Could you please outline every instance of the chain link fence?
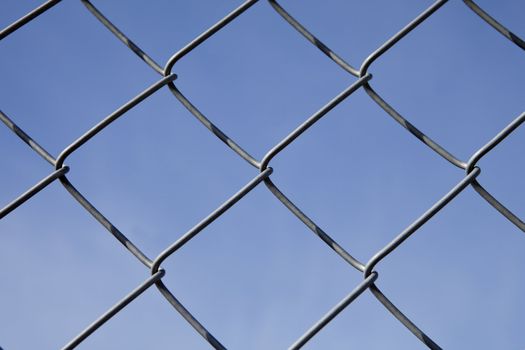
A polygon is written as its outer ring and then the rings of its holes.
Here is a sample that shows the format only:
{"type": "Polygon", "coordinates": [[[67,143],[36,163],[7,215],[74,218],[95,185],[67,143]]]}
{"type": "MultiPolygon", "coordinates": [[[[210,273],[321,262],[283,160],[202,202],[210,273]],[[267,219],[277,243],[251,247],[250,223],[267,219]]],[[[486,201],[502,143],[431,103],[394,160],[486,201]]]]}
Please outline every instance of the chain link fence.
{"type": "MultiPolygon", "coordinates": [[[[123,33],[88,0],[81,0],[86,9],[119,40],[160,76],[159,80],[105,118],[64,149],[56,158],[16,124],[13,118],[0,111],[0,119],[16,136],[50,164],[51,170],[49,174],[0,210],[0,219],[5,217],[53,182],[59,181],[67,192],[137,259],[146,267],[150,274],[148,278],[76,336],[62,349],[73,349],[153,285],[182,317],[215,349],[227,349],[220,341],[220,334],[212,334],[207,330],[205,322],[198,320],[175,296],[163,282],[164,275],[163,262],[177,251],[256,187],[263,185],[294,215],[352,268],[363,275],[363,281],[292,344],[289,349],[298,349],[302,347],[364,292],[368,289],[386,309],[429,349],[441,349],[437,342],[417,326],[417,321],[410,320],[375,284],[380,275],[374,268],[464,190],[470,186],[497,211],[525,233],[525,223],[487,190],[477,179],[481,171],[477,164],[481,159],[518,128],[525,120],[525,112],[520,115],[467,160],[461,160],[409,122],[372,88],[372,68],[374,62],[427,19],[447,4],[448,0],[438,0],[373,52],[358,66],[352,65],[333,51],[298,21],[277,0],[269,0],[269,5],[294,29],[338,66],[355,78],[353,83],[316,112],[267,152],[261,160],[255,158],[227,135],[209,119],[177,88],[174,70],[178,61],[251,8],[259,0],[248,0],[232,11],[177,52],[162,66],[123,33]],[[432,151],[437,153],[453,166],[465,172],[463,179],[387,245],[377,252],[367,261],[360,261],[328,235],[275,185],[271,179],[273,159],[341,102],[362,88],[380,107],[413,137],[417,138],[432,151]],[[257,175],[220,206],[178,239],[153,258],[147,256],[101,213],[70,181],[67,176],[70,169],[66,164],[68,157],[82,147],[109,125],[140,103],[161,89],[167,88],[176,99],[216,137],[257,171],[257,175]]],[[[463,0],[466,7],[518,47],[525,50],[525,42],[471,0],[463,0]]],[[[43,4],[0,32],[0,40],[10,35],[16,35],[16,31],[47,11],[60,4],[61,0],[52,0],[43,4]]]]}

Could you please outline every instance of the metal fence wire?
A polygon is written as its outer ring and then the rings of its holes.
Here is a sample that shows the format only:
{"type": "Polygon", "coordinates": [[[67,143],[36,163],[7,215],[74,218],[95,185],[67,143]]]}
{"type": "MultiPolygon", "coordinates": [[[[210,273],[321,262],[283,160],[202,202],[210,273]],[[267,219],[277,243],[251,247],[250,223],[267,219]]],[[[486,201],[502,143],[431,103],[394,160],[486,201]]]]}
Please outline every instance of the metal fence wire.
{"type": "MultiPolygon", "coordinates": [[[[89,12],[118,39],[160,76],[158,81],[99,122],[75,141],[65,147],[57,157],[52,155],[5,114],[0,111],[0,120],[27,145],[51,165],[50,174],[0,210],[0,219],[5,217],[57,179],[63,186],[99,223],[149,270],[150,276],[62,348],[73,349],[153,285],[160,293],[189,324],[215,349],[227,349],[220,341],[220,335],[214,335],[180,302],[163,282],[164,273],[162,263],[256,187],[263,183],[272,194],[331,249],[359,273],[363,273],[363,281],[292,344],[289,349],[299,349],[304,345],[365,291],[369,290],[385,308],[430,350],[442,348],[391,302],[375,283],[379,276],[374,267],[396,249],[466,188],[470,186],[497,211],[525,233],[525,223],[488,192],[476,179],[481,171],[477,165],[480,160],[519,127],[525,120],[525,113],[521,114],[490,141],[471,156],[467,161],[459,159],[412,124],[399,113],[373,89],[370,69],[374,62],[448,2],[447,0],[438,0],[368,56],[359,67],[351,65],[324,44],[290,14],[275,0],[269,0],[269,5],[293,28],[337,65],[356,78],[353,83],[300,125],[266,153],[261,160],[256,159],[224,133],[178,90],[176,83],[177,76],[173,71],[177,62],[253,6],[259,0],[248,0],[214,24],[173,55],[162,67],[123,33],[88,0],[80,0],[89,12]],[[385,112],[402,126],[411,136],[415,137],[454,166],[465,171],[463,179],[438,201],[387,245],[377,252],[366,262],[359,261],[335,241],[305,214],[273,183],[270,176],[273,171],[270,161],[340,103],[359,89],[363,89],[385,112]],[[67,176],[69,168],[65,163],[69,156],[80,148],[118,118],[159,90],[167,87],[174,97],[213,134],[235,153],[258,171],[257,175],[220,206],[153,259],[147,256],[106,218],[70,181],[67,176]]],[[[525,41],[514,34],[471,0],[462,0],[466,6],[502,35],[520,48],[525,50],[525,41]]],[[[60,5],[61,0],[49,0],[0,32],[0,40],[10,35],[16,35],[16,31],[55,6],[60,5]]]]}

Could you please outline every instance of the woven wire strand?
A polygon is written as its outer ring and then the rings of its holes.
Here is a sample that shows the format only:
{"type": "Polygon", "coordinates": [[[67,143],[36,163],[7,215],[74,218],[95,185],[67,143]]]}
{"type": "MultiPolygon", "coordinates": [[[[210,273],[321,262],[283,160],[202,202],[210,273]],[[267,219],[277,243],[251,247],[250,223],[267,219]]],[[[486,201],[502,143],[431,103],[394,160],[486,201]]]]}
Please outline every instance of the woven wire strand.
{"type": "MultiPolygon", "coordinates": [[[[525,112],[520,115],[485,145],[473,154],[469,160],[461,160],[412,124],[371,87],[373,63],[426,20],[441,9],[449,0],[439,0],[434,3],[374,51],[359,65],[352,65],[327,46],[289,13],[277,0],[268,0],[268,4],[295,30],[334,63],[354,78],[354,82],[322,107],[267,152],[259,161],[227,135],[195,106],[180,90],[176,85],[177,76],[173,72],[177,62],[251,8],[259,0],[247,0],[172,55],[163,66],[159,64],[121,31],[88,0],[80,0],[86,9],[119,40],[155,72],[160,76],[156,82],[103,119],[71,144],[66,146],[58,156],[54,156],[23,130],[4,112],[0,111],[0,121],[51,166],[49,174],[0,210],[0,220],[11,213],[50,184],[58,180],[67,192],[134,256],[148,269],[149,276],[138,286],[72,339],[63,349],[73,349],[153,285],[173,308],[215,349],[227,349],[181,302],[163,282],[165,274],[162,263],[255,188],[263,183],[282,204],[352,268],[363,274],[363,281],[292,344],[288,349],[299,349],[368,289],[384,307],[416,337],[430,349],[442,349],[439,345],[393,304],[376,285],[379,275],[375,267],[464,190],[470,186],[497,211],[525,233],[525,223],[485,189],[476,179],[482,170],[476,164],[525,122],[525,112]],[[383,110],[409,133],[452,165],[465,171],[463,179],[388,244],[376,253],[366,262],[360,261],[338,243],[294,203],[285,194],[271,179],[271,161],[276,156],[340,103],[360,89],[364,90],[383,110]],[[97,209],[67,178],[69,168],[65,163],[68,157],[88,142],[109,125],[159,90],[168,89],[181,104],[216,137],[257,171],[256,175],[220,206],[155,257],[149,258],[97,209]]],[[[489,25],[521,49],[525,50],[525,42],[471,0],[464,0],[465,5],[489,25]]],[[[61,3],[61,0],[49,0],[0,31],[0,41],[61,3]]]]}

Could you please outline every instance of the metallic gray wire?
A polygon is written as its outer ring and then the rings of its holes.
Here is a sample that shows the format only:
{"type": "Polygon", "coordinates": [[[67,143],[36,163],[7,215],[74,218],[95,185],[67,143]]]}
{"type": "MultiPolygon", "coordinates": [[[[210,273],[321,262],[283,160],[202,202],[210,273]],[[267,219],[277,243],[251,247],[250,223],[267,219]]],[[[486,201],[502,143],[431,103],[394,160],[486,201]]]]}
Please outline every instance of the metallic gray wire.
{"type": "MultiPolygon", "coordinates": [[[[479,168],[475,167],[466,177],[422,215],[393,240],[370,259],[366,265],[364,273],[365,278],[371,275],[375,266],[413,234],[444,207],[470,184],[480,172],[479,168]]],[[[441,349],[434,341],[423,332],[406,316],[376,288],[370,288],[374,296],[409,330],[423,343],[431,349],[441,349]]]]}
{"type": "Polygon", "coordinates": [[[475,180],[471,184],[474,189],[491,205],[499,212],[522,231],[525,232],[525,222],[523,221],[511,211],[507,208],[488,192],[479,182],[475,180]]]}
{"type": "MultiPolygon", "coordinates": [[[[378,277],[374,267],[413,234],[470,184],[486,201],[525,233],[525,223],[483,188],[476,179],[480,172],[477,163],[525,121],[525,113],[522,114],[473,155],[468,162],[463,162],[427,136],[409,122],[372,89],[369,81],[372,77],[368,72],[369,67],[393,46],[445,4],[448,0],[438,0],[366,58],[358,71],[313,35],[309,30],[293,17],[275,0],[268,0],[273,9],[297,31],[341,68],[359,79],[304,122],[276,145],[270,149],[260,162],[243,149],[200,112],[177,88],[173,82],[177,75],[170,73],[177,62],[254,5],[259,0],[247,0],[174,54],[167,62],[163,68],[133,42],[121,31],[88,0],[81,0],[86,7],[105,27],[150,67],[164,77],[104,119],[63,150],[56,160],[0,110],[0,120],[34,151],[54,167],[54,171],[0,210],[0,220],[57,179],[61,182],[65,189],[121,243],[151,271],[152,276],[114,306],[68,344],[64,349],[72,349],[151,286],[155,284],[162,295],[203,338],[215,349],[226,349],[175,297],[162,281],[164,270],[160,269],[161,263],[213,222],[259,184],[263,182],[279,201],[349,264],[364,274],[364,280],[348,295],[292,345],[291,349],[297,349],[301,347],[367,289],[409,330],[430,349],[442,349],[424,333],[397,308],[379,289],[375,283],[378,277]],[[352,93],[362,87],[385,112],[426,145],[453,165],[466,171],[466,175],[458,184],[392,241],[369,260],[366,266],[353,257],[298,208],[272,181],[269,177],[273,171],[269,164],[273,158],[352,93]],[[64,165],[65,159],[114,121],[165,85],[178,100],[209,130],[248,163],[259,170],[259,174],[218,208],[163,251],[152,261],[93,206],[65,177],[70,168],[64,165]]],[[[525,42],[497,21],[471,0],[464,0],[465,4],[490,25],[518,46],[525,50],[525,42]]],[[[12,33],[57,4],[61,0],[50,0],[0,31],[0,40],[12,33]]]]}
{"type": "MultiPolygon", "coordinates": [[[[466,163],[459,160],[434,141],[420,131],[405,119],[379,96],[370,86],[368,80],[364,84],[364,89],[372,98],[381,107],[390,115],[410,132],[427,145],[450,162],[462,169],[466,169],[466,163]]],[[[362,66],[366,70],[371,64],[374,61],[421,23],[444,4],[447,1],[438,1],[420,15],[403,29],[391,38],[366,59],[362,66]]],[[[281,6],[270,0],[271,3],[280,15],[308,40],[323,52],[348,73],[353,74],[353,72],[345,62],[336,54],[310,33],[305,30],[303,26],[284,10],[281,6]]],[[[441,348],[424,333],[412,322],[374,286],[372,292],[381,303],[403,324],[419,339],[431,349],[439,349],[441,348]]],[[[271,191],[297,216],[309,226],[309,219],[272,184],[270,186],[271,180],[267,179],[266,183],[271,191]]],[[[319,236],[341,256],[360,271],[363,271],[362,264],[350,256],[345,256],[346,251],[341,248],[327,235],[321,231],[324,235],[319,236]]],[[[318,232],[317,226],[312,223],[314,232],[318,232]]]]}
{"type": "Polygon", "coordinates": [[[80,0],[92,14],[112,33],[146,63],[159,74],[163,75],[163,68],[141,49],[123,33],[110,21],[88,0],[80,0]]]}
{"type": "Polygon", "coordinates": [[[514,120],[508,125],[490,141],[476,152],[469,160],[466,169],[467,173],[471,172],[476,165],[480,159],[493,149],[519,127],[525,120],[525,112],[524,112],[514,120]]]}
{"type": "Polygon", "coordinates": [[[144,264],[149,268],[151,267],[151,260],[123,234],[106,218],[73,186],[64,175],[69,171],[69,167],[62,165],[56,167],[57,161],[54,157],[35,141],[9,118],[4,113],[0,111],[0,120],[24,142],[32,149],[56,169],[53,173],[42,180],[5,207],[0,212],[0,219],[2,218],[18,207],[48,185],[58,178],[69,193],[98,221],[120,242],[134,255],[144,264]]]}
{"type": "MultiPolygon", "coordinates": [[[[174,65],[182,58],[220,30],[260,0],[248,0],[232,11],[185,46],[170,57],[165,66],[164,71],[164,75],[171,74],[174,65]]],[[[235,152],[254,167],[259,168],[259,164],[256,159],[252,156],[229,137],[199,111],[176,87],[172,82],[168,86],[170,90],[177,99],[209,130],[235,152]]]]}
{"type": "Polygon", "coordinates": [[[158,255],[156,259],[155,259],[151,268],[152,273],[156,273],[159,269],[163,261],[179,249],[230,208],[253,189],[261,182],[270,176],[273,171],[273,168],[267,168],[259,174],[214,211],[196,225],[175,242],[158,255]]]}
{"type": "Polygon", "coordinates": [[[371,275],[366,278],[351,292],[325,315],[291,346],[288,350],[297,350],[301,348],[313,337],[323,328],[330,322],[341,312],[350,304],[362,294],[365,290],[369,288],[372,283],[376,280],[378,276],[377,272],[373,272],[371,275]]]}
{"type": "MultiPolygon", "coordinates": [[[[167,64],[168,69],[165,70],[158,64],[137,45],[132,41],[108,19],[88,0],[81,0],[91,13],[123,43],[145,62],[154,70],[161,75],[167,76],[171,74],[171,70],[176,62],[198,46],[204,41],[210,37],[258,1],[248,1],[222,19],[213,26],[204,32],[197,38],[188,44],[171,57],[167,64]]],[[[259,168],[259,164],[256,159],[223,132],[207,118],[201,113],[199,109],[190,102],[170,80],[167,85],[173,94],[183,105],[192,114],[209,130],[229,147],[254,167],[259,168]]]]}
{"type": "Polygon", "coordinates": [[[66,176],[59,177],[59,179],[63,186],[82,207],[90,214],[130,252],[142,263],[149,268],[151,267],[152,261],[135,245],[115,226],[93,205],[73,186],[66,176]]]}
{"type": "MultiPolygon", "coordinates": [[[[460,160],[418,129],[407,120],[375,92],[368,81],[364,84],[364,88],[367,93],[377,104],[395,120],[407,130],[432,149],[448,161],[461,169],[465,169],[466,163],[460,160]]],[[[268,0],[276,11],[301,34],[339,66],[349,73],[355,76],[361,76],[360,72],[351,66],[338,55],[319,40],[319,39],[309,32],[280,5],[274,0],[268,0]]],[[[368,68],[371,64],[391,47],[409,33],[413,29],[441,7],[448,0],[440,1],[435,3],[390,39],[373,53],[363,62],[362,67],[368,68]]],[[[362,77],[368,74],[363,72],[362,77]]]]}
{"type": "Polygon", "coordinates": [[[418,339],[431,350],[441,350],[442,348],[437,344],[429,337],[418,327],[402,312],[383,294],[375,284],[372,284],[369,288],[371,292],[392,315],[400,322],[418,339]]]}
{"type": "Polygon", "coordinates": [[[377,263],[378,263],[393,251],[436,214],[470,184],[480,173],[480,169],[475,166],[469,174],[464,178],[444,196],[408,227],[386,246],[374,255],[368,262],[365,267],[364,276],[368,277],[372,272],[377,263]]]}
{"type": "Polygon", "coordinates": [[[5,114],[0,110],[0,120],[12,131],[25,143],[39,155],[45,160],[53,166],[55,166],[56,162],[55,158],[48,152],[19,127],[5,114]]]}
{"type": "MultiPolygon", "coordinates": [[[[470,172],[482,158],[512,133],[525,122],[525,112],[524,112],[508,125],[490,141],[476,152],[470,159],[467,164],[466,171],[470,172]]],[[[476,180],[472,182],[473,188],[490,204],[504,216],[522,231],[525,232],[525,222],[513,213],[495,198],[476,180]]]]}
{"type": "Polygon", "coordinates": [[[242,4],[208,29],[201,34],[173,55],[168,61],[164,69],[164,75],[166,76],[170,74],[175,63],[179,61],[183,57],[197,47],[224,27],[259,1],[260,0],[248,0],[242,4]]]}
{"type": "MultiPolygon", "coordinates": [[[[259,164],[256,159],[252,156],[223,132],[207,118],[178,90],[171,80],[168,84],[169,89],[180,102],[207,128],[229,147],[254,167],[258,168],[259,164]]],[[[164,69],[157,63],[119,29],[108,19],[88,0],[81,0],[91,13],[123,43],[154,70],[161,75],[164,75],[164,69]]],[[[201,34],[200,39],[191,42],[172,57],[170,71],[171,72],[174,64],[181,58],[219,30],[236,17],[253,5],[257,1],[249,1],[228,15],[208,30],[201,34]]]]}
{"type": "MultiPolygon", "coordinates": [[[[266,154],[260,164],[261,171],[264,171],[268,166],[271,160],[298,137],[344,100],[366,83],[373,77],[369,74],[359,79],[329,102],[283,139],[266,154]]],[[[363,264],[356,259],[347,252],[311,220],[291,201],[274,185],[272,181],[268,178],[265,183],[272,193],[293,213],[326,243],[344,259],[358,270],[363,271],[363,264]]]]}
{"type": "Polygon", "coordinates": [[[25,15],[7,27],[0,31],[0,41],[6,37],[17,30],[37,17],[53,7],[58,4],[62,0],[49,0],[25,15]]]}
{"type": "MultiPolygon", "coordinates": [[[[167,84],[177,78],[175,73],[163,78],[155,83],[124,105],[108,116],[64,149],[57,158],[56,165],[57,169],[61,168],[66,158],[76,150],[112,123],[138,104],[167,84]]],[[[98,221],[141,262],[150,269],[152,263],[150,259],[122,233],[101,213],[77,190],[64,175],[60,181],[69,193],[98,221]]]]}
{"type": "Polygon", "coordinates": [[[275,0],[268,0],[271,5],[276,11],[282,17],[294,28],[309,41],[313,44],[327,56],[333,61],[337,64],[343,69],[356,77],[359,77],[360,73],[358,69],[355,68],[348,63],[342,58],[334,52],[321,41],[310,32],[298,21],[293,17],[275,0]]]}
{"type": "MultiPolygon", "coordinates": [[[[152,264],[151,269],[153,275],[158,272],[163,261],[173,254],[229,209],[272,173],[272,168],[267,168],[253,179],[225,202],[171,245],[158,255],[152,264]]],[[[160,280],[156,285],[159,290],[162,294],[193,328],[216,349],[226,349],[174,296],[160,280]]]]}
{"type": "Polygon", "coordinates": [[[28,190],[19,196],[17,198],[0,210],[0,219],[1,219],[24,203],[50,184],[55,180],[61,176],[65,175],[70,169],[66,166],[54,171],[54,172],[44,178],[28,190]]]}
{"type": "Polygon", "coordinates": [[[456,157],[421,131],[406,119],[399,113],[378,94],[374,90],[368,83],[364,85],[364,89],[371,98],[389,115],[397,122],[418,139],[450,163],[461,169],[466,169],[467,164],[456,157]]]}
{"type": "Polygon", "coordinates": [[[380,57],[387,51],[403,38],[415,28],[428,18],[449,0],[438,0],[422,13],[397,33],[388,40],[386,42],[370,55],[368,56],[362,64],[360,70],[360,76],[364,76],[367,72],[372,63],[380,57]]]}
{"type": "Polygon", "coordinates": [[[168,87],[172,93],[183,105],[188,111],[210,131],[236,153],[242,158],[255,168],[259,168],[260,166],[259,162],[251,155],[246,151],[214,124],[195,106],[187,99],[173,83],[169,83],[168,87]]]}
{"type": "Polygon", "coordinates": [[[61,350],[70,350],[76,347],[100,327],[108,321],[120,311],[139,296],[151,286],[160,280],[165,274],[165,270],[159,270],[158,272],[151,276],[130,293],[122,299],[91,324],[84,330],[66,345],[61,350]]]}
{"type": "Polygon", "coordinates": [[[367,74],[359,79],[335,97],[318,111],[299,126],[275,146],[263,157],[260,166],[261,171],[266,169],[271,160],[291,143],[340,103],[356,91],[372,78],[371,74],[367,74]]]}
{"type": "Polygon", "coordinates": [[[316,224],[279,190],[277,186],[269,178],[265,180],[265,184],[272,193],[280,201],[300,220],[315,234],[329,246],[333,250],[349,264],[359,271],[363,272],[365,265],[351,255],[316,224]]]}
{"type": "Polygon", "coordinates": [[[62,151],[57,158],[56,165],[57,169],[61,167],[68,156],[117,119],[151,95],[168,83],[176,79],[176,75],[172,74],[156,82],[134,98],[111,114],[104,119],[80,137],[62,151]]]}
{"type": "Polygon", "coordinates": [[[170,291],[165,285],[162,281],[156,283],[157,288],[164,297],[187,322],[215,349],[220,350],[226,350],[227,348],[220,343],[202,324],[198,321],[170,291]]]}
{"type": "Polygon", "coordinates": [[[507,28],[497,21],[480,7],[472,0],[463,0],[466,5],[474,12],[485,21],[500,33],[522,49],[525,50],[525,41],[519,37],[509,30],[507,28]]]}
{"type": "MultiPolygon", "coordinates": [[[[1,219],[27,201],[58,178],[64,175],[69,171],[69,167],[63,166],[56,170],[19,196],[0,210],[0,219],[1,219]]],[[[53,166],[55,165],[56,161],[52,155],[41,146],[17,125],[4,113],[0,109],[0,120],[17,136],[41,157],[53,166]]]]}

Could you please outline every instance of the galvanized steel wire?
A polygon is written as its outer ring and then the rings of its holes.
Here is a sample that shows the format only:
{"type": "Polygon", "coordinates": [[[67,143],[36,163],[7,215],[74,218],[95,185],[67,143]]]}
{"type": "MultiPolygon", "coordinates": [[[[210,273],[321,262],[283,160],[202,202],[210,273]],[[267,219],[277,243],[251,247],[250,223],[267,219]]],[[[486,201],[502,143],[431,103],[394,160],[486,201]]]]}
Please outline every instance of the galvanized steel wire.
{"type": "MultiPolygon", "coordinates": [[[[495,209],[525,233],[525,223],[483,187],[477,179],[481,171],[477,164],[487,154],[525,122],[525,112],[520,115],[489,142],[472,155],[469,160],[461,160],[413,125],[371,87],[373,63],[449,1],[438,0],[373,52],[356,68],[334,52],[291,15],[275,0],[269,0],[269,5],[294,29],[343,70],[355,78],[353,83],[307,119],[287,136],[268,151],[259,161],[228,136],[199,110],[176,86],[177,75],[173,73],[177,62],[254,5],[258,0],[246,1],[174,54],[163,66],[159,64],[123,33],[88,0],[81,0],[87,9],[116,37],[160,76],[159,80],[102,120],[68,146],[56,157],[51,154],[4,113],[0,111],[0,120],[17,136],[52,166],[49,174],[0,210],[1,219],[38,194],[43,188],[58,180],[77,202],[81,205],[116,239],[148,269],[150,276],[143,282],[69,342],[62,349],[73,349],[110,319],[152,286],[156,287],[160,293],[205,340],[215,349],[227,349],[220,341],[220,335],[212,335],[207,329],[175,296],[163,282],[165,272],[162,268],[162,263],[256,187],[263,183],[276,198],[330,248],[353,268],[363,275],[363,281],[291,345],[289,349],[299,349],[365,291],[370,290],[380,303],[427,347],[431,349],[441,349],[437,342],[421,329],[388,299],[375,284],[379,277],[376,266],[465,189],[470,186],[495,209]],[[285,149],[336,106],[359,89],[363,89],[385,112],[432,151],[438,154],[451,164],[465,171],[463,179],[393,240],[365,262],[359,261],[325,232],[294,203],[283,192],[271,179],[273,158],[285,149]],[[220,206],[155,257],[148,257],[107,219],[67,178],[69,168],[65,163],[67,158],[109,125],[157,91],[167,87],[175,98],[214,135],[239,156],[256,169],[257,175],[220,206]]],[[[518,47],[525,50],[525,42],[471,0],[464,0],[465,6],[518,47]]],[[[61,0],[50,0],[0,31],[0,40],[10,35],[16,35],[17,30],[61,3],[61,0]]]]}

